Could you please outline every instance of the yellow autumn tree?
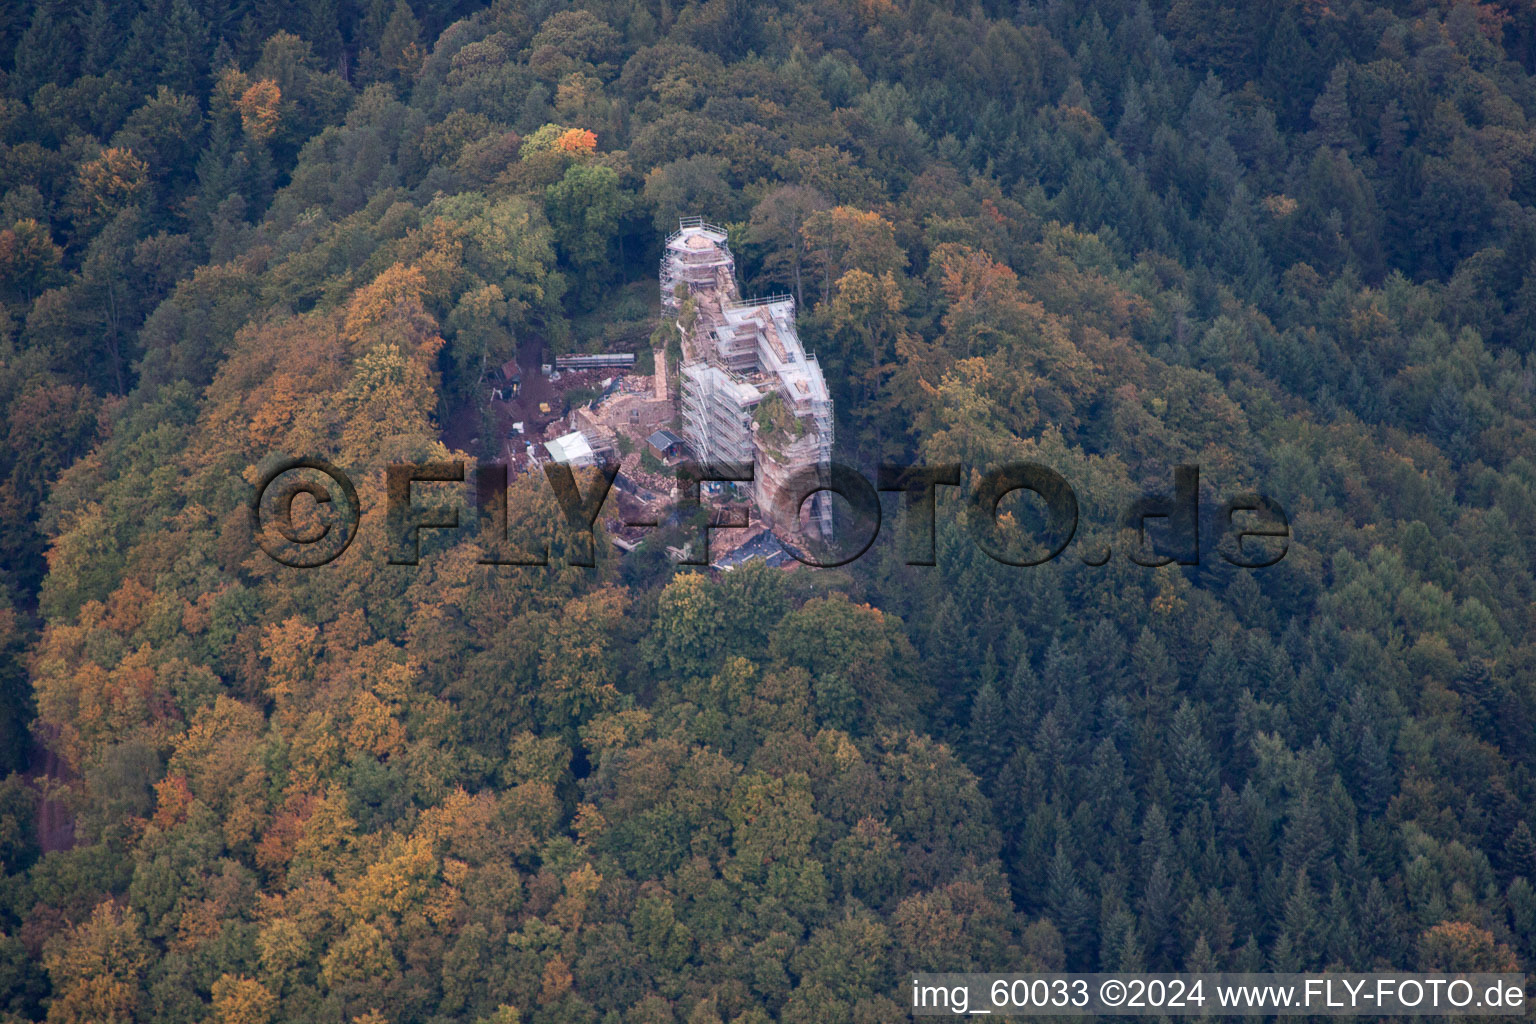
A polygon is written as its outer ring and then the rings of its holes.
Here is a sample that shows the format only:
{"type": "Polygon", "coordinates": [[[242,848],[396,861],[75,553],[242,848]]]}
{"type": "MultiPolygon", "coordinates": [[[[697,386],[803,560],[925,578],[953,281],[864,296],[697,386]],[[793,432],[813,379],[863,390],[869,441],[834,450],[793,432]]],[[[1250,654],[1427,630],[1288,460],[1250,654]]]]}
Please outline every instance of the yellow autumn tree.
{"type": "Polygon", "coordinates": [[[225,973],[212,985],[213,1012],[212,1021],[216,1024],[269,1024],[277,999],[259,982],[253,979],[225,973]]]}
{"type": "Polygon", "coordinates": [[[356,351],[381,341],[393,342],[413,351],[435,337],[437,324],[426,311],[423,300],[427,282],[422,270],[416,266],[396,262],[355,293],[346,308],[343,323],[343,335],[356,351]]]}
{"type": "Polygon", "coordinates": [[[267,778],[261,752],[265,721],[260,711],[221,694],[211,707],[200,708],[189,727],[177,740],[170,770],[185,777],[191,793],[221,814],[225,841],[233,846],[253,838],[267,815],[267,778]]]}
{"type": "Polygon", "coordinates": [[[298,967],[309,960],[312,954],[308,941],[297,923],[287,917],[280,917],[265,924],[258,935],[257,942],[262,968],[271,979],[280,979],[285,973],[298,967]]]}
{"type": "Polygon", "coordinates": [[[349,415],[343,431],[342,457],[377,453],[381,438],[404,436],[413,439],[431,437],[430,415],[437,397],[422,360],[407,357],[396,343],[382,343],[367,353],[356,365],[356,373],[343,392],[343,405],[349,415]]]}
{"type": "Polygon", "coordinates": [[[267,142],[275,134],[280,120],[281,91],[277,83],[269,79],[261,79],[252,83],[241,92],[235,104],[240,113],[243,130],[252,141],[267,142]]]}
{"type": "Polygon", "coordinates": [[[102,218],[110,217],[131,205],[144,196],[148,183],[148,164],[136,156],[131,149],[119,147],[107,147],[95,158],[82,164],[78,176],[82,204],[90,215],[102,218]]]}
{"type": "Polygon", "coordinates": [[[269,666],[265,676],[265,691],[276,705],[275,719],[281,724],[287,720],[291,711],[307,704],[313,693],[315,677],[315,662],[318,651],[318,628],[295,616],[265,627],[262,634],[261,653],[269,666]]]}
{"type": "Polygon", "coordinates": [[[215,460],[222,456],[241,457],[252,465],[246,481],[254,485],[259,473],[255,463],[277,452],[323,452],[331,449],[330,439],[339,412],[331,395],[344,384],[349,370],[345,347],[337,328],[339,318],[332,314],[264,320],[241,329],[234,341],[235,352],[221,367],[210,386],[199,432],[208,459],[215,460]]]}
{"type": "Polygon", "coordinates": [[[543,681],[541,699],[557,721],[567,715],[575,717],[612,706],[619,698],[610,661],[611,640],[623,616],[626,600],[623,591],[607,588],[568,602],[563,611],[549,624],[543,645],[540,671],[543,681]]]}
{"type": "Polygon", "coordinates": [[[1471,923],[1459,921],[1445,921],[1431,927],[1421,934],[1418,944],[1419,968],[1426,971],[1465,972],[1513,972],[1519,970],[1517,959],[1509,947],[1497,942],[1492,933],[1471,923]]]}
{"type": "Polygon", "coordinates": [[[290,869],[306,874],[349,876],[355,871],[357,859],[355,851],[358,844],[357,824],[347,811],[347,795],[341,787],[334,785],[328,788],[323,798],[316,801],[303,821],[293,845],[293,862],[290,869]]]}
{"type": "Polygon", "coordinates": [[[109,900],[99,903],[88,920],[70,930],[45,952],[44,965],[52,980],[54,992],[47,1019],[50,1024],[126,1024],[133,1021],[140,997],[140,978],[149,960],[149,948],[140,934],[137,919],[109,900]]]}
{"type": "Polygon", "coordinates": [[[877,278],[888,272],[900,273],[906,265],[906,254],[896,242],[893,223],[876,213],[847,206],[839,206],[829,210],[818,210],[808,216],[800,230],[809,255],[808,263],[822,276],[822,301],[830,299],[833,283],[850,270],[858,268],[877,278]]]}
{"type": "Polygon", "coordinates": [[[422,906],[432,894],[440,878],[440,867],[429,840],[421,835],[405,839],[394,836],[380,858],[369,866],[355,882],[341,892],[341,901],[351,918],[360,921],[376,921],[387,914],[397,917],[422,906]]]}
{"type": "Polygon", "coordinates": [[[569,966],[564,958],[558,955],[547,962],[543,971],[540,1002],[546,1005],[556,1002],[570,990],[573,982],[573,976],[569,966]]]}
{"type": "Polygon", "coordinates": [[[378,928],[366,921],[355,924],[334,944],[321,962],[321,979],[331,988],[350,984],[365,985],[387,976],[396,968],[395,959],[388,940],[378,928]]]}

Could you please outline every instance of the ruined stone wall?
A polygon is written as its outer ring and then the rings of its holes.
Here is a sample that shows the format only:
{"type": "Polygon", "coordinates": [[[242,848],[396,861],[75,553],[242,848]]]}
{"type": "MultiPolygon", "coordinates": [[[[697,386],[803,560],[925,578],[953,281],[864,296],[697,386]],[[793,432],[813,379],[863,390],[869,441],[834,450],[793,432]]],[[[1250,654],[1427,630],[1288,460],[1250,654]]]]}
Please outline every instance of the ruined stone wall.
{"type": "MultiPolygon", "coordinates": [[[[756,434],[757,441],[754,480],[754,498],[763,521],[772,527],[798,532],[801,527],[795,500],[804,489],[803,481],[797,485],[793,478],[806,467],[816,465],[819,460],[819,440],[812,431],[793,441],[777,431],[765,436],[760,429],[756,434]]],[[[819,495],[805,506],[813,523],[820,524],[819,504],[827,499],[824,495],[819,495]]]]}

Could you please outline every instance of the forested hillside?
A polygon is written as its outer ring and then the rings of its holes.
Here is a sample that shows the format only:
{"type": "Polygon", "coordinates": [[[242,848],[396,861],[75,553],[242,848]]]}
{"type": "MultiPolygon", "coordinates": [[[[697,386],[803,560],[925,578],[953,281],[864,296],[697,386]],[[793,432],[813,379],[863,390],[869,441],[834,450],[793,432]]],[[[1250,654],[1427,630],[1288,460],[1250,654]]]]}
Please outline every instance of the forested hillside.
{"type": "MultiPolygon", "coordinates": [[[[1126,0],[951,4],[930,0],[137,0],[42,0],[0,10],[0,768],[0,1020],[55,1023],[877,1024],[902,1018],[899,983],[912,970],[1530,969],[1536,943],[1536,6],[1507,2],[1126,0]],[[937,567],[906,566],[891,536],[841,570],[745,568],[719,578],[600,544],[596,567],[514,568],[483,565],[475,531],[425,531],[421,566],[386,565],[383,466],[453,457],[445,426],[475,406],[482,372],[539,338],[553,351],[600,350],[657,328],[661,239],[692,213],[729,227],[745,294],[789,291],[834,392],[839,459],[865,469],[902,457],[968,468],[1040,461],[1072,481],[1091,541],[1139,494],[1170,490],[1174,465],[1199,464],[1205,501],[1257,489],[1286,507],[1294,537],[1275,567],[1084,565],[1078,549],[1035,569],[990,560],[963,530],[957,493],[940,494],[937,567]],[[254,548],[246,506],[256,479],[283,454],[325,458],[354,472],[365,511],[359,540],[331,566],[288,570],[254,548]]],[[[525,476],[510,492],[512,520],[531,529],[560,519],[547,485],[525,476]]]]}

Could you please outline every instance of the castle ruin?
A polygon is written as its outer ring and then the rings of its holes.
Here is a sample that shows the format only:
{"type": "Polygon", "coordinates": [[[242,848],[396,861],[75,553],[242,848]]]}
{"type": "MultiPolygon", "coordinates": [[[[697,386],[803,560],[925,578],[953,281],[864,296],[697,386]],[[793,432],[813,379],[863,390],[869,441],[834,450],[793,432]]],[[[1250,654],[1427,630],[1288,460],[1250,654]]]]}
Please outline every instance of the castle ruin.
{"type": "MultiPolygon", "coordinates": [[[[799,530],[791,479],[808,467],[830,467],[833,434],[832,405],[819,363],[805,352],[795,328],[795,302],[788,294],[744,301],[739,295],[725,229],[693,217],[680,220],[680,229],[667,238],[659,271],[664,314],[677,318],[683,358],[679,371],[683,436],[701,462],[754,465],[753,496],[760,515],[769,526],[799,530]],[[691,315],[684,317],[684,301],[691,301],[691,315]],[[687,285],[681,298],[679,285],[687,285]]],[[[819,492],[806,502],[810,523],[826,538],[833,532],[830,493],[819,492]]]]}

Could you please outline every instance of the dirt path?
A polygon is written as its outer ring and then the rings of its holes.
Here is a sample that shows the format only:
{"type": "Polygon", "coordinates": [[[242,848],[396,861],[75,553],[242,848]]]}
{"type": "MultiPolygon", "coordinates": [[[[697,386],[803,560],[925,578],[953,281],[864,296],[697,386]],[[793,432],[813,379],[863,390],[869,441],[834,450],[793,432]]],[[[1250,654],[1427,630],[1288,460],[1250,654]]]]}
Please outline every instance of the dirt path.
{"type": "MultiPolygon", "coordinates": [[[[45,797],[39,801],[35,821],[39,845],[44,853],[71,849],[75,843],[73,814],[63,802],[45,797]]],[[[66,782],[73,777],[68,765],[45,743],[42,737],[34,738],[27,778],[42,791],[47,781],[66,782]]]]}

